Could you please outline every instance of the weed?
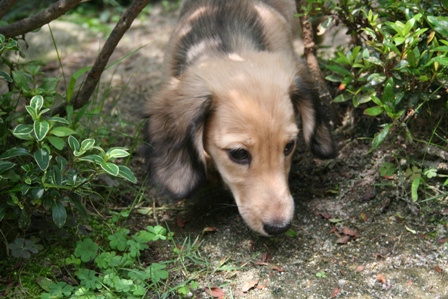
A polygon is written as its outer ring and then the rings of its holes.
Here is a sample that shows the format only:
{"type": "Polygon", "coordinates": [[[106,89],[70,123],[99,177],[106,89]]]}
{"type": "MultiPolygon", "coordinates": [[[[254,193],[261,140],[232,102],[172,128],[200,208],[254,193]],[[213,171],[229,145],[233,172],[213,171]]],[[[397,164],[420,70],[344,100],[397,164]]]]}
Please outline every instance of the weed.
{"type": "Polygon", "coordinates": [[[326,273],[323,269],[322,271],[316,273],[316,277],[323,279],[327,278],[326,273]]]}

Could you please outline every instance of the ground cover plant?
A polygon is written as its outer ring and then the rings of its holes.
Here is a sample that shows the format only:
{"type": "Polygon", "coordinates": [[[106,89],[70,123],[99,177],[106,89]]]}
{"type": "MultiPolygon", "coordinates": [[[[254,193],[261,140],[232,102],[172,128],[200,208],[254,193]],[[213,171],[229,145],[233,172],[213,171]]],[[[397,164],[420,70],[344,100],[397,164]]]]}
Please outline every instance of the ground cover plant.
{"type": "MultiPolygon", "coordinates": [[[[358,1],[331,2],[310,0],[301,3],[302,15],[310,18],[320,32],[329,31],[337,23],[350,33],[352,42],[324,56],[318,47],[317,54],[321,68],[334,95],[335,107],[343,120],[348,110],[357,123],[370,123],[372,128],[366,132],[341,122],[336,124],[341,136],[357,135],[369,140],[370,155],[380,156],[380,164],[367,167],[378,175],[373,190],[361,191],[356,206],[363,206],[381,192],[405,202],[410,213],[391,212],[387,217],[404,230],[395,244],[386,233],[365,240],[359,232],[376,214],[362,211],[350,217],[339,217],[311,210],[325,225],[312,226],[314,220],[295,226],[281,238],[264,240],[253,236],[250,242],[242,238],[244,233],[218,235],[215,227],[202,226],[189,237],[182,230],[189,224],[187,216],[174,216],[174,221],[167,220],[165,211],[186,210],[177,206],[156,206],[144,182],[144,174],[134,175],[130,169],[140,171],[137,162],[132,165],[139,134],[111,130],[118,118],[107,117],[105,100],[110,96],[109,90],[93,92],[95,100],[77,108],[73,104],[85,74],[91,69],[91,65],[80,65],[66,84],[57,76],[49,75],[44,62],[18,62],[19,49],[16,38],[0,38],[1,69],[0,122],[0,224],[2,242],[0,269],[0,294],[8,298],[240,298],[292,298],[315,283],[321,286],[335,280],[332,290],[321,295],[333,298],[349,293],[358,286],[350,283],[345,267],[333,272],[333,265],[345,264],[343,246],[352,247],[364,245],[368,248],[384,243],[386,248],[393,248],[392,257],[380,250],[368,257],[374,260],[373,269],[395,257],[407,234],[424,241],[427,250],[399,261],[393,260],[391,269],[406,265],[406,286],[423,281],[409,263],[415,258],[420,266],[426,265],[421,255],[433,260],[446,259],[448,247],[439,254],[436,245],[446,244],[447,219],[446,200],[447,171],[436,162],[444,162],[447,145],[447,72],[448,22],[445,1],[415,1],[404,3],[381,1],[375,4],[358,1]],[[326,237],[335,234],[338,254],[324,256],[324,263],[317,264],[313,256],[331,249],[328,240],[320,241],[319,230],[326,237]],[[281,246],[292,260],[278,265],[281,246]],[[287,281],[288,273],[295,265],[307,270],[290,275],[296,280],[287,281]],[[308,249],[315,250],[309,259],[295,256],[308,249]],[[251,276],[255,268],[265,275],[265,279],[251,276]],[[268,278],[280,277],[276,284],[268,286],[268,278]],[[211,245],[215,240],[223,247],[212,251],[211,245]],[[237,286],[236,277],[248,278],[243,284],[237,286]],[[55,107],[62,107],[62,113],[54,115],[55,107]],[[308,226],[317,231],[307,236],[308,226]],[[241,240],[234,246],[230,239],[241,240]],[[412,222],[415,217],[423,222],[412,222]],[[424,213],[433,213],[426,219],[424,213]],[[150,217],[151,225],[144,221],[150,217]],[[138,212],[145,216],[135,217],[138,212]]],[[[392,273],[370,276],[369,289],[387,297],[398,284],[392,273]]],[[[342,195],[347,191],[341,179],[331,190],[324,183],[325,193],[342,195]]],[[[431,265],[435,277],[447,278],[444,264],[431,265]]],[[[97,33],[108,29],[97,18],[88,23],[97,33]]],[[[339,161],[312,170],[319,176],[335,167],[339,161]]],[[[164,1],[160,6],[171,13],[178,3],[164,1]]],[[[138,127],[140,119],[118,124],[126,130],[130,126],[138,127]]],[[[444,293],[435,291],[429,282],[424,289],[436,296],[444,293]]],[[[386,198],[380,205],[383,215],[389,204],[386,198]]],[[[402,289],[391,294],[412,297],[402,289]]],[[[234,215],[230,227],[240,227],[234,215]]],[[[358,260],[358,253],[351,253],[349,260],[358,260]]],[[[118,17],[101,16],[116,23],[118,17]]],[[[362,273],[364,265],[356,267],[355,272],[362,273]]],[[[112,106],[118,105],[122,99],[118,96],[112,106]]],[[[294,178],[304,176],[293,172],[294,178]]]]}

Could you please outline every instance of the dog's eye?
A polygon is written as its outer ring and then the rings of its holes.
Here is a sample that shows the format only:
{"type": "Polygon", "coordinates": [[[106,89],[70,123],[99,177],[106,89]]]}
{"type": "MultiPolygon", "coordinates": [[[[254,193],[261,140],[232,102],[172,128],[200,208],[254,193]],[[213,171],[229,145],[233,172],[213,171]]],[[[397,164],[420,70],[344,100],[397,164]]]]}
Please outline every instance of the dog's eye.
{"type": "Polygon", "coordinates": [[[290,154],[294,148],[295,144],[295,140],[291,140],[293,141],[288,142],[285,147],[284,150],[284,155],[286,156],[290,154]]]}
{"type": "Polygon", "coordinates": [[[234,162],[240,164],[249,164],[250,162],[250,155],[248,151],[244,149],[240,148],[241,149],[232,149],[228,151],[229,158],[234,162]]]}

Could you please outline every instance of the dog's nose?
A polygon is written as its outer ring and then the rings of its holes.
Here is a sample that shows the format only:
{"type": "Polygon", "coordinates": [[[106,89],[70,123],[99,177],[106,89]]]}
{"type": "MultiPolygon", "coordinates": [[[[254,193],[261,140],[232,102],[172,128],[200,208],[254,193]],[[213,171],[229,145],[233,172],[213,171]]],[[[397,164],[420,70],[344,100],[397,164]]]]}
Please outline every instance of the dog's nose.
{"type": "Polygon", "coordinates": [[[282,233],[288,230],[291,226],[291,222],[283,223],[277,223],[274,222],[270,223],[263,223],[263,228],[266,233],[270,235],[277,235],[282,233]]]}

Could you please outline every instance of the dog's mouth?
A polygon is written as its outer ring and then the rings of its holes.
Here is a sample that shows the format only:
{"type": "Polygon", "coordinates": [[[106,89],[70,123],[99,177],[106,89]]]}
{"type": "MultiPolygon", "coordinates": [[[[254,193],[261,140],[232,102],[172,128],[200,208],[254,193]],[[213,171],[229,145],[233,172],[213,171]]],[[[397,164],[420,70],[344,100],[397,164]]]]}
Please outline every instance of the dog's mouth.
{"type": "Polygon", "coordinates": [[[291,196],[290,200],[280,203],[274,203],[270,205],[266,205],[265,208],[260,208],[255,205],[249,206],[243,206],[237,203],[240,214],[248,226],[253,230],[264,236],[273,236],[280,235],[287,231],[291,228],[292,219],[294,214],[294,203],[291,196]]]}

